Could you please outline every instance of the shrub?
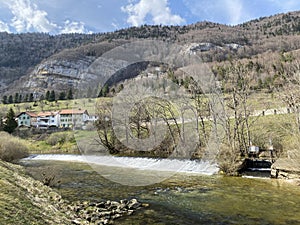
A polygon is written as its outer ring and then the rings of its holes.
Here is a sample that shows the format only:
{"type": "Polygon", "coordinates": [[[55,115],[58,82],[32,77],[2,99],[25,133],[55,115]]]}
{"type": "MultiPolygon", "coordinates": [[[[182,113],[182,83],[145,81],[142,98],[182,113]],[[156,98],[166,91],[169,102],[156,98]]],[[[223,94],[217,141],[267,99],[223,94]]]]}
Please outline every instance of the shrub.
{"type": "Polygon", "coordinates": [[[69,132],[59,132],[57,133],[52,133],[48,138],[46,141],[47,144],[54,146],[58,144],[62,145],[66,142],[75,142],[74,136],[73,133],[69,132]]]}
{"type": "Polygon", "coordinates": [[[8,162],[12,162],[28,156],[28,150],[27,146],[24,142],[24,141],[5,132],[0,132],[0,159],[8,162]]]}
{"type": "Polygon", "coordinates": [[[231,147],[227,145],[224,144],[220,146],[220,151],[217,157],[219,167],[220,171],[226,174],[227,175],[237,175],[239,170],[242,169],[242,162],[243,162],[240,157],[240,152],[238,151],[233,151],[231,147]]]}

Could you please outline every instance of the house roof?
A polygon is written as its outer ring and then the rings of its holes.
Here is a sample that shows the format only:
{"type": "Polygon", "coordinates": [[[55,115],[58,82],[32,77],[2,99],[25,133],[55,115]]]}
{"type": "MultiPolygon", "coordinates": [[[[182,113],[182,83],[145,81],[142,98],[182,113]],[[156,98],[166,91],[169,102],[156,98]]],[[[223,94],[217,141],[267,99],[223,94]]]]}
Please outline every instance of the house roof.
{"type": "Polygon", "coordinates": [[[54,116],[58,114],[58,112],[44,111],[46,112],[41,112],[36,115],[39,117],[54,116]]]}
{"type": "Polygon", "coordinates": [[[18,117],[22,115],[22,114],[26,114],[30,116],[31,117],[37,117],[37,114],[33,112],[23,112],[19,113],[16,117],[18,117]]]}
{"type": "Polygon", "coordinates": [[[78,114],[88,114],[87,110],[83,110],[79,109],[78,110],[74,109],[64,109],[60,111],[60,114],[63,115],[78,114]]]}

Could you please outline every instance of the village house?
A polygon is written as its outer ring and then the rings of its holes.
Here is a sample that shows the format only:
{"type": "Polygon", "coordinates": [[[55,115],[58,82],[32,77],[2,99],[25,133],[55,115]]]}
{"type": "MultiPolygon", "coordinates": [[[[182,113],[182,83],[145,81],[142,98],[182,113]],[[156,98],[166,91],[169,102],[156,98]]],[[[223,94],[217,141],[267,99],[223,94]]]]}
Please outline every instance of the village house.
{"type": "Polygon", "coordinates": [[[94,122],[98,120],[100,118],[96,115],[89,115],[89,117],[88,121],[90,122],[94,122]]]}
{"type": "Polygon", "coordinates": [[[70,109],[63,109],[65,110],[61,110],[59,114],[60,114],[60,127],[65,128],[82,128],[89,120],[89,115],[87,111],[88,110],[84,110],[78,109],[80,110],[70,109]]]}
{"type": "Polygon", "coordinates": [[[59,127],[60,123],[59,112],[54,112],[46,111],[48,112],[44,112],[38,113],[37,118],[37,123],[36,127],[42,129],[46,129],[50,127],[59,127]]]}
{"type": "Polygon", "coordinates": [[[28,112],[23,112],[19,114],[16,118],[18,122],[18,126],[21,127],[21,126],[32,127],[43,129],[47,129],[50,127],[64,128],[81,129],[85,129],[85,126],[89,123],[95,122],[98,117],[94,115],[95,116],[90,116],[86,110],[64,109],[63,110],[54,112],[48,111],[38,113],[28,112]]]}
{"type": "Polygon", "coordinates": [[[32,112],[24,112],[20,113],[20,114],[16,116],[18,124],[19,127],[23,126],[28,127],[36,127],[37,123],[37,114],[32,112]]]}

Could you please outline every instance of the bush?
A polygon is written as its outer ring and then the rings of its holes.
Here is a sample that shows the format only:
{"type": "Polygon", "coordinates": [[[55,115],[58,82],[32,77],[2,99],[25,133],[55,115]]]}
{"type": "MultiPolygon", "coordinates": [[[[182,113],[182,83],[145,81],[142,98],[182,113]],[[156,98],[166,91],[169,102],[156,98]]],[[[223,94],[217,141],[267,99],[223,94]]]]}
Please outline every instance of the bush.
{"type": "Polygon", "coordinates": [[[243,161],[242,161],[240,156],[240,152],[236,151],[233,151],[231,147],[227,145],[224,144],[220,146],[220,151],[217,157],[219,168],[221,172],[226,174],[227,175],[237,175],[239,170],[242,169],[242,165],[243,161]]]}
{"type": "Polygon", "coordinates": [[[8,162],[12,162],[28,156],[28,150],[27,146],[24,142],[24,141],[5,132],[0,132],[0,159],[8,162]]]}
{"type": "Polygon", "coordinates": [[[74,136],[72,132],[60,132],[56,133],[52,133],[48,138],[46,141],[46,143],[53,146],[58,145],[56,144],[62,145],[66,142],[75,142],[75,140],[74,136]]]}

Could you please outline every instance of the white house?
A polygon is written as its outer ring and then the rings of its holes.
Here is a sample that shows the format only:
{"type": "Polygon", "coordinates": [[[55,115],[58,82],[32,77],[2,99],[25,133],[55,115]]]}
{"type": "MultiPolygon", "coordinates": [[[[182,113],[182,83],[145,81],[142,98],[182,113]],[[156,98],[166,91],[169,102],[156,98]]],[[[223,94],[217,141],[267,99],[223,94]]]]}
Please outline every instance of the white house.
{"type": "Polygon", "coordinates": [[[24,112],[20,113],[20,114],[16,116],[19,128],[20,126],[31,127],[36,127],[37,123],[37,114],[32,112],[24,112]]]}
{"type": "Polygon", "coordinates": [[[87,123],[89,119],[89,115],[87,111],[88,110],[84,110],[78,109],[80,110],[70,109],[64,109],[59,112],[60,116],[60,127],[67,128],[81,128],[87,123]]]}
{"type": "Polygon", "coordinates": [[[89,115],[89,117],[88,121],[90,122],[94,122],[98,120],[100,118],[96,115],[89,115]]]}
{"type": "Polygon", "coordinates": [[[46,129],[50,127],[59,127],[60,123],[59,112],[52,112],[48,111],[50,112],[44,112],[38,113],[37,118],[37,124],[36,126],[37,128],[46,129]]]}

